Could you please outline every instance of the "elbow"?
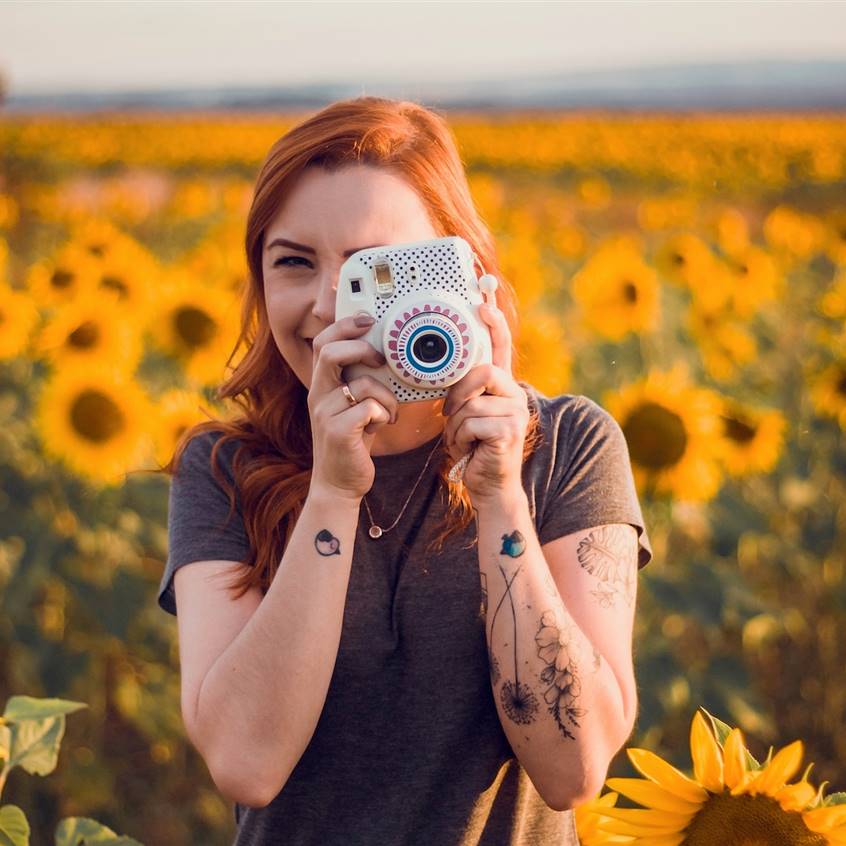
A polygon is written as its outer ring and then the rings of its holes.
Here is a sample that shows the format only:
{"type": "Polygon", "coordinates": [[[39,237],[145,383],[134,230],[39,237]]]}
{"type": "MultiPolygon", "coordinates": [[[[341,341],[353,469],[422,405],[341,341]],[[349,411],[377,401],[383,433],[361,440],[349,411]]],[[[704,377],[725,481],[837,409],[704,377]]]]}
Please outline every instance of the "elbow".
{"type": "Polygon", "coordinates": [[[255,808],[265,807],[272,802],[285,785],[290,774],[290,769],[283,773],[277,768],[271,774],[267,766],[256,760],[256,756],[234,753],[219,746],[217,749],[207,749],[201,753],[211,777],[219,792],[227,799],[240,805],[255,808]]]}
{"type": "Polygon", "coordinates": [[[553,810],[560,812],[571,810],[597,798],[603,787],[607,773],[607,768],[594,777],[581,779],[578,784],[568,786],[567,791],[547,791],[541,794],[546,804],[553,810]]]}
{"type": "Polygon", "coordinates": [[[241,774],[233,767],[230,759],[228,768],[209,766],[210,774],[219,792],[227,799],[240,805],[255,808],[263,808],[270,804],[284,786],[285,779],[280,782],[275,779],[263,778],[256,769],[241,774]]]}

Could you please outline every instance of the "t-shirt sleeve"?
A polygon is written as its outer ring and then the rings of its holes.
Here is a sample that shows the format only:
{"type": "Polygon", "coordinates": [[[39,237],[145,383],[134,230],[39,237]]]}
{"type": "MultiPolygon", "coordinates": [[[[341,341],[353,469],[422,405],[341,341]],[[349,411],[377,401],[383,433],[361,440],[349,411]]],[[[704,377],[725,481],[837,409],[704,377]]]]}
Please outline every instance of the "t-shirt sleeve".
{"type": "MultiPolygon", "coordinates": [[[[179,567],[192,562],[204,560],[222,560],[245,561],[250,554],[250,545],[245,530],[237,490],[235,508],[230,518],[230,497],[214,476],[211,464],[211,449],[222,433],[216,432],[205,432],[191,439],[183,452],[177,471],[171,479],[168,509],[168,555],[158,594],[158,604],[162,609],[175,616],[177,612],[173,582],[173,576],[179,567]]],[[[236,445],[228,441],[218,450],[217,463],[228,483],[234,487],[231,459],[236,445]]]]}
{"type": "Polygon", "coordinates": [[[571,533],[604,524],[627,523],[635,527],[638,537],[638,570],[652,559],[652,550],[637,494],[626,439],[621,427],[612,415],[589,397],[579,395],[574,402],[553,404],[549,425],[552,450],[547,475],[549,486],[545,493],[539,524],[538,537],[541,545],[571,533]]]}

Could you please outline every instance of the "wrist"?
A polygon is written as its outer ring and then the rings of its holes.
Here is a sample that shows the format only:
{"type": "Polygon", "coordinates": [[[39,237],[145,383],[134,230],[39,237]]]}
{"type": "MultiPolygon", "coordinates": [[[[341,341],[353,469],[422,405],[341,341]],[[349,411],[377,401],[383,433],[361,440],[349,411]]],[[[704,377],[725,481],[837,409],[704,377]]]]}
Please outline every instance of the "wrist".
{"type": "Polygon", "coordinates": [[[471,496],[471,500],[474,507],[480,515],[491,513],[512,513],[517,511],[528,510],[529,504],[527,495],[523,486],[520,484],[498,489],[496,492],[480,497],[471,496]]]}
{"type": "Polygon", "coordinates": [[[358,512],[360,508],[362,497],[348,491],[344,491],[329,484],[321,483],[312,483],[307,494],[307,501],[319,504],[320,509],[329,509],[328,513],[333,513],[339,510],[346,510],[358,512]]]}

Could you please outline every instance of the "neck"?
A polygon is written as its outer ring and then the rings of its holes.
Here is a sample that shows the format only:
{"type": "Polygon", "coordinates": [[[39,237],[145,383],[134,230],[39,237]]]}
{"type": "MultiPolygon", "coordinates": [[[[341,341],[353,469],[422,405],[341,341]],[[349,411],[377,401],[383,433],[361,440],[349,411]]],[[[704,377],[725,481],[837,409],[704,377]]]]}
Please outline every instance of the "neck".
{"type": "Polygon", "coordinates": [[[382,426],[374,434],[370,451],[371,455],[386,455],[404,452],[415,448],[431,440],[443,431],[445,420],[441,413],[446,398],[442,397],[438,399],[407,403],[400,403],[398,407],[398,418],[395,424],[382,426]]]}

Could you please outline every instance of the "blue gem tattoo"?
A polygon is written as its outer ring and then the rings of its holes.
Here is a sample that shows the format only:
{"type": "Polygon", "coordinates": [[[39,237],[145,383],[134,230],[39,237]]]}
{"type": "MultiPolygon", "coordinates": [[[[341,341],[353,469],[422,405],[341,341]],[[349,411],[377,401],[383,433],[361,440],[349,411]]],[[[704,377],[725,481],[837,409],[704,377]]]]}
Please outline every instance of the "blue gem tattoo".
{"type": "Polygon", "coordinates": [[[505,554],[515,558],[520,556],[525,551],[526,543],[524,536],[517,530],[508,535],[502,535],[502,545],[501,554],[505,554]]]}

